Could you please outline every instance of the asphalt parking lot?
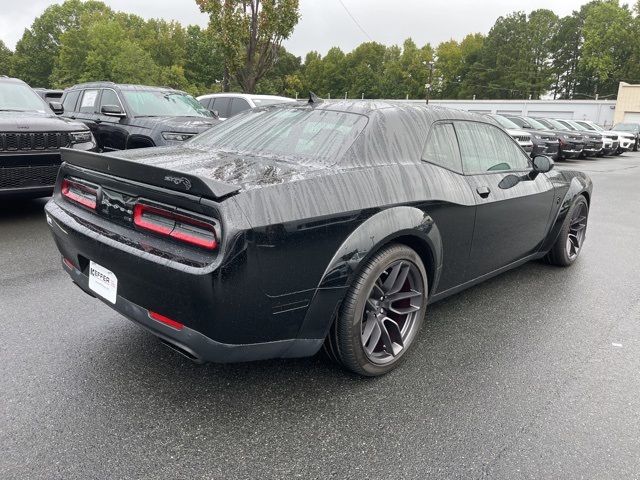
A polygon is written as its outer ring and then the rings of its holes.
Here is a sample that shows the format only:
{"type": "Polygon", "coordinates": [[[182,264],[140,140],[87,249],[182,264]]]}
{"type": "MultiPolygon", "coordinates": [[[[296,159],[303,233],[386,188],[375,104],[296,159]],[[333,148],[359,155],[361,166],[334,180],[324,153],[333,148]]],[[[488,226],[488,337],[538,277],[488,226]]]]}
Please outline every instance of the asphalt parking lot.
{"type": "Polygon", "coordinates": [[[430,307],[417,347],[403,367],[380,379],[361,379],[346,373],[320,355],[311,359],[272,361],[247,364],[196,366],[161,345],[156,339],[74,286],[63,271],[43,215],[44,200],[0,204],[0,317],[3,326],[0,353],[0,477],[4,479],[181,478],[195,479],[306,478],[635,478],[640,477],[640,256],[637,249],[640,236],[640,153],[627,153],[621,157],[557,163],[558,168],[578,168],[589,172],[595,184],[586,244],[577,264],[566,270],[534,262],[430,307]]]}

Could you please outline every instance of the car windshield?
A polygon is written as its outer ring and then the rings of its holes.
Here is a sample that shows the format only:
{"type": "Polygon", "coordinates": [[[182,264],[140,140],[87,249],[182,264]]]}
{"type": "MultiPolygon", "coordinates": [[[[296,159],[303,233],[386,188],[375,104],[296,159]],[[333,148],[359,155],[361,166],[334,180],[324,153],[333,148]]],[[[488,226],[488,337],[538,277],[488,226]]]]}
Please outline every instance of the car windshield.
{"type": "Polygon", "coordinates": [[[199,145],[258,155],[276,155],[294,158],[297,163],[313,163],[319,161],[335,164],[366,126],[368,120],[366,116],[353,113],[324,110],[314,110],[307,108],[289,108],[267,107],[262,109],[249,110],[194,138],[190,143],[194,145],[199,145]]]}
{"type": "Polygon", "coordinates": [[[492,117],[504,128],[507,129],[520,129],[520,126],[515,123],[509,119],[500,115],[496,115],[492,117]]]}
{"type": "Polygon", "coordinates": [[[41,97],[25,84],[19,83],[0,82],[0,111],[32,111],[44,113],[49,109],[46,104],[41,97]]]}
{"type": "Polygon", "coordinates": [[[546,125],[545,125],[536,119],[529,117],[528,116],[527,121],[534,129],[539,130],[547,130],[550,128],[546,125]]]}
{"type": "Polygon", "coordinates": [[[565,120],[555,120],[556,123],[563,126],[565,130],[575,131],[578,130],[576,127],[572,125],[569,121],[565,120]]]}
{"type": "Polygon", "coordinates": [[[576,130],[581,131],[587,131],[591,130],[589,129],[575,121],[570,121],[568,120],[563,123],[567,123],[570,125],[576,130]]]}
{"type": "Polygon", "coordinates": [[[637,124],[625,123],[619,123],[621,124],[617,124],[611,129],[613,130],[628,131],[633,132],[637,132],[640,128],[637,124]]]}
{"type": "Polygon", "coordinates": [[[295,102],[294,100],[283,98],[270,98],[254,97],[250,97],[256,106],[264,106],[284,103],[288,103],[295,102]]]}
{"type": "Polygon", "coordinates": [[[211,113],[200,104],[196,99],[189,95],[178,92],[171,92],[156,90],[124,90],[123,94],[132,111],[134,116],[141,117],[169,116],[186,117],[212,117],[211,113]]]}
{"type": "Polygon", "coordinates": [[[589,123],[581,121],[576,121],[576,123],[582,127],[583,127],[583,129],[590,131],[598,131],[598,129],[593,125],[589,123]]]}
{"type": "Polygon", "coordinates": [[[550,126],[550,128],[558,130],[571,130],[571,129],[557,121],[552,119],[541,119],[540,122],[550,126]]]}

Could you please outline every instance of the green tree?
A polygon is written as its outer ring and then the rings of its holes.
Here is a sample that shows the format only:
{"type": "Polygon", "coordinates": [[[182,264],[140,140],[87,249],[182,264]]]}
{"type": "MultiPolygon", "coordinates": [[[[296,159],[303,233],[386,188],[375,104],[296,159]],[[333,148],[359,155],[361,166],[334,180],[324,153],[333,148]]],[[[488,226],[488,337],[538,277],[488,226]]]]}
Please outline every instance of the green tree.
{"type": "Polygon", "coordinates": [[[345,66],[347,91],[354,97],[358,98],[362,95],[366,98],[381,98],[383,95],[382,88],[382,77],[384,70],[383,62],[386,49],[385,45],[375,42],[366,42],[361,44],[345,56],[344,62],[345,66]]]}
{"type": "Polygon", "coordinates": [[[287,78],[296,75],[300,72],[301,62],[300,58],[287,51],[284,47],[280,47],[276,56],[274,65],[257,85],[256,90],[257,93],[284,95],[287,88],[287,78]]]}
{"type": "Polygon", "coordinates": [[[12,72],[12,64],[13,52],[7,48],[3,41],[0,40],[0,75],[10,75],[12,72]]]}
{"type": "Polygon", "coordinates": [[[60,39],[63,34],[79,27],[80,18],[84,15],[104,14],[112,11],[102,2],[91,0],[84,2],[77,0],[67,0],[63,4],[50,6],[35,20],[30,28],[26,30],[16,46],[13,66],[15,75],[35,87],[49,87],[51,74],[60,48],[60,39]]]}
{"type": "Polygon", "coordinates": [[[619,80],[628,76],[632,65],[629,61],[639,46],[639,40],[634,29],[634,20],[632,14],[627,5],[620,6],[617,0],[609,0],[590,4],[586,12],[582,29],[583,43],[579,65],[588,81],[583,81],[580,90],[586,94],[616,94],[619,80]]]}
{"type": "Polygon", "coordinates": [[[60,87],[66,87],[75,83],[93,81],[112,81],[122,83],[142,83],[147,84],[160,83],[160,69],[154,61],[150,53],[133,40],[121,18],[103,18],[87,17],[80,29],[66,31],[61,37],[60,51],[57,58],[52,78],[54,85],[60,87]]]}
{"type": "Polygon", "coordinates": [[[209,29],[202,29],[198,26],[188,26],[186,32],[185,55],[184,73],[187,80],[196,90],[196,93],[202,94],[215,92],[219,91],[221,82],[223,77],[223,56],[216,37],[214,33],[209,29]]]}
{"type": "Polygon", "coordinates": [[[289,37],[299,19],[299,0],[195,0],[201,10],[210,16],[210,28],[218,33],[224,58],[225,69],[223,83],[226,91],[229,87],[229,75],[233,76],[245,92],[254,93],[257,84],[273,66],[279,48],[283,40],[289,37]]]}

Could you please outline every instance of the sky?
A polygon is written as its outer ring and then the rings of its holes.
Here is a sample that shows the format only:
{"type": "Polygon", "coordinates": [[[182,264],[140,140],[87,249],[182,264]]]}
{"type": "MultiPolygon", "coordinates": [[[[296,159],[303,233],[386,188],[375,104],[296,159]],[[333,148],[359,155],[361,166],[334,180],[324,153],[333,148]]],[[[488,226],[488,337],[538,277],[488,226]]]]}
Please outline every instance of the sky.
{"type": "MultiPolygon", "coordinates": [[[[400,44],[410,36],[420,46],[429,43],[435,46],[440,42],[452,39],[461,40],[466,34],[478,32],[487,33],[498,17],[519,10],[527,12],[540,8],[547,8],[562,16],[569,14],[588,1],[584,0],[393,0],[300,0],[301,19],[291,37],[283,43],[294,55],[303,56],[312,49],[324,54],[333,46],[338,46],[345,51],[350,51],[362,42],[372,40],[388,45],[400,44]]],[[[145,18],[160,18],[177,20],[184,24],[207,25],[207,16],[200,12],[194,0],[102,0],[113,9],[137,14],[145,18]]],[[[61,2],[42,0],[0,0],[0,39],[12,50],[26,28],[51,4],[61,2]]]]}

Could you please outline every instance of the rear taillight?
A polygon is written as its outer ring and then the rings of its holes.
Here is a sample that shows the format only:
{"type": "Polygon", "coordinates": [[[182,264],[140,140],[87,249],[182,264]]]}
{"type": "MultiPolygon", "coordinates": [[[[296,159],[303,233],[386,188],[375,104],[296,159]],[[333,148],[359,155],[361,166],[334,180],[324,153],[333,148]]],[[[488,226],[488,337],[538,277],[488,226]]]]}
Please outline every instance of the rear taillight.
{"type": "Polygon", "coordinates": [[[64,197],[73,202],[81,205],[87,208],[94,210],[96,209],[98,188],[68,178],[64,178],[61,187],[61,193],[64,197]]]}
{"type": "Polygon", "coordinates": [[[166,209],[156,206],[143,203],[137,203],[134,207],[133,217],[134,223],[137,227],[146,230],[186,243],[203,248],[211,250],[215,249],[218,245],[215,226],[203,220],[192,217],[187,214],[166,209]]]}

